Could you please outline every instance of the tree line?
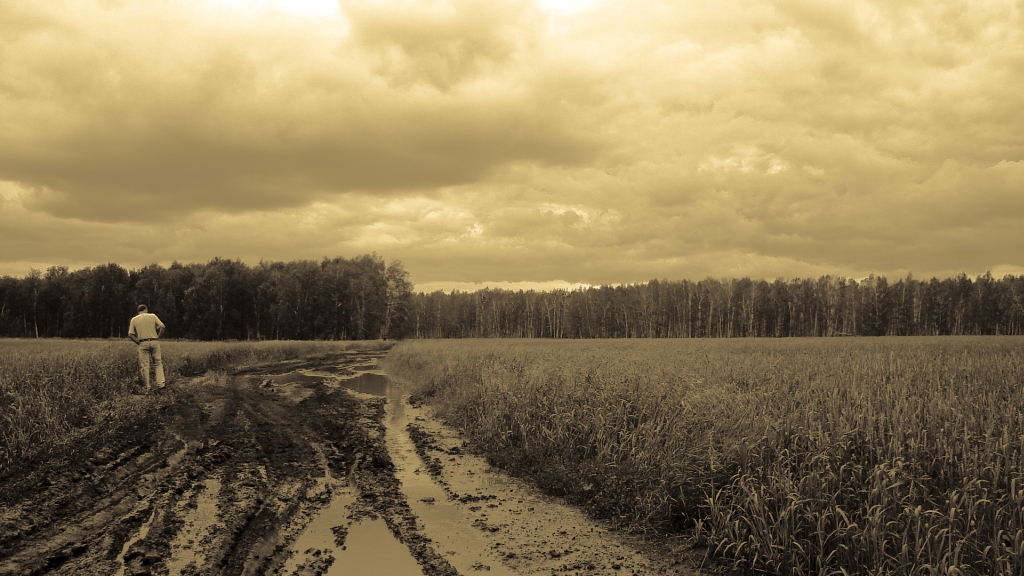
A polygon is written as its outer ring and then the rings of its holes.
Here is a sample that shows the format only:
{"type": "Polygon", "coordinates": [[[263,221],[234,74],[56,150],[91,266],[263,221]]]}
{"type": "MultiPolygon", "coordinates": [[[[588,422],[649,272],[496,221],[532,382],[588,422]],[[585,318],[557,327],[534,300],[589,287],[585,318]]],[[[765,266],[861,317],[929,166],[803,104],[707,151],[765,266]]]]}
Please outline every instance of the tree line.
{"type": "Polygon", "coordinates": [[[216,258],[207,263],[173,264],[166,268],[156,264],[132,271],[113,263],[70,272],[67,266],[53,266],[44,273],[34,269],[24,278],[0,277],[0,337],[41,337],[96,338],[125,337],[131,317],[135,316],[137,304],[144,303],[165,322],[168,337],[201,340],[325,339],[330,340],[398,338],[406,336],[412,284],[400,261],[388,263],[374,254],[348,259],[338,257],[321,261],[263,262],[251,267],[239,261],[216,258]]]}
{"type": "Polygon", "coordinates": [[[419,338],[521,337],[576,338],[760,337],[920,335],[991,335],[1024,333],[1024,276],[995,279],[989,274],[972,279],[962,273],[954,278],[918,280],[909,275],[892,283],[883,276],[871,276],[861,281],[828,275],[815,279],[778,279],[772,282],[751,279],[653,280],[646,283],[544,292],[497,290],[446,293],[416,294],[412,300],[410,335],[419,338]]]}
{"type": "Polygon", "coordinates": [[[124,337],[137,304],[144,303],[166,323],[170,337],[200,340],[464,338],[477,337],[569,338],[758,337],[913,335],[1024,334],[1024,275],[994,279],[989,273],[973,279],[963,274],[945,279],[918,280],[909,275],[891,283],[883,275],[859,281],[842,277],[766,281],[749,279],[653,280],[645,283],[543,292],[488,289],[472,292],[415,293],[407,272],[398,260],[388,264],[374,253],[349,259],[338,257],[318,261],[262,262],[255,266],[218,258],[205,263],[153,265],[133,271],[111,263],[75,271],[59,265],[18,278],[0,277],[0,337],[124,337]]]}

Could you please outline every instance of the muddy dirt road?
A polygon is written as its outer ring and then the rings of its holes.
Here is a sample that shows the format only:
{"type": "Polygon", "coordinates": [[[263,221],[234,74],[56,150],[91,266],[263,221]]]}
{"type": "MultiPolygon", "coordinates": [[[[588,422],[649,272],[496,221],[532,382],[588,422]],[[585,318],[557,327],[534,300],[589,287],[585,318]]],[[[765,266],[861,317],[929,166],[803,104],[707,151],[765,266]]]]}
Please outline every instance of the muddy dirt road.
{"type": "Polygon", "coordinates": [[[673,561],[494,470],[470,452],[458,434],[431,418],[427,409],[409,404],[407,391],[376,369],[381,353],[347,352],[313,359],[265,365],[234,374],[212,374],[172,384],[160,397],[160,408],[148,424],[124,431],[114,446],[95,447],[61,467],[44,467],[1,490],[7,504],[0,512],[0,574],[327,575],[582,574],[690,574],[696,572],[673,561]]]}

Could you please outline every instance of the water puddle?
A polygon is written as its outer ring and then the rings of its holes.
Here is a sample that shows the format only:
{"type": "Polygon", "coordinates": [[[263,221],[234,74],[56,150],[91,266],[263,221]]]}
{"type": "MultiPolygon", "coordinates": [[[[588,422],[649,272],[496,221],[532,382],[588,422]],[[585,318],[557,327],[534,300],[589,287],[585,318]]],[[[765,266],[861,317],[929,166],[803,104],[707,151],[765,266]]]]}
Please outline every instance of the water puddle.
{"type": "Polygon", "coordinates": [[[182,448],[177,451],[168,457],[167,458],[167,465],[172,468],[177,466],[185,456],[189,447],[189,443],[183,439],[180,435],[174,434],[176,440],[182,443],[182,448]]]}
{"type": "Polygon", "coordinates": [[[212,539],[213,533],[222,528],[217,522],[217,508],[218,498],[222,485],[221,480],[217,477],[211,477],[205,480],[205,486],[196,498],[195,508],[190,510],[184,517],[184,525],[171,545],[171,555],[167,563],[171,576],[182,574],[190,564],[194,566],[205,566],[207,558],[200,553],[203,541],[212,539]]]}
{"type": "Polygon", "coordinates": [[[274,384],[279,385],[299,383],[300,384],[314,384],[322,382],[327,378],[327,376],[310,374],[303,372],[290,372],[285,374],[273,376],[270,379],[274,384]]]}
{"type": "MultiPolygon", "coordinates": [[[[274,376],[270,380],[276,385],[293,384],[282,388],[286,393],[297,384],[322,383],[347,389],[360,394],[386,397],[385,442],[407,501],[418,521],[423,535],[430,539],[434,548],[461,574],[485,571],[495,576],[513,576],[517,574],[501,563],[492,548],[491,534],[481,530],[479,508],[450,500],[443,488],[428,474],[406,429],[412,418],[404,398],[405,388],[380,372],[374,364],[350,367],[359,374],[348,378],[302,371],[274,376]]],[[[292,554],[286,562],[281,573],[289,576],[321,573],[326,575],[369,574],[420,575],[422,571],[405,546],[396,539],[380,519],[350,520],[351,506],[359,495],[353,487],[333,483],[327,474],[324,480],[333,486],[316,486],[321,491],[333,489],[333,496],[328,506],[317,515],[291,546],[292,554]]]]}
{"type": "Polygon", "coordinates": [[[421,576],[423,571],[404,545],[398,542],[388,528],[382,519],[363,521],[350,526],[344,550],[336,554],[336,562],[327,576],[350,574],[356,575],[383,574],[399,576],[421,576]]]}
{"type": "Polygon", "coordinates": [[[334,376],[321,374],[312,374],[306,371],[294,371],[288,373],[277,375],[264,379],[263,385],[271,384],[277,387],[276,389],[286,398],[297,403],[313,395],[314,385],[322,383],[326,380],[335,378],[334,376]]]}
{"type": "Polygon", "coordinates": [[[356,490],[347,486],[336,489],[334,499],[310,524],[291,547],[293,554],[285,564],[282,573],[287,575],[304,574],[323,574],[327,576],[341,576],[349,574],[386,574],[398,576],[420,576],[422,571],[405,546],[398,542],[381,519],[365,519],[356,523],[349,519],[350,507],[356,500],[356,490]]]}
{"type": "Polygon", "coordinates": [[[338,383],[341,387],[361,393],[378,396],[384,396],[388,398],[389,403],[396,403],[401,410],[401,397],[404,389],[392,383],[389,377],[382,374],[371,372],[362,372],[358,376],[342,380],[338,383]]]}
{"type": "MultiPolygon", "coordinates": [[[[181,442],[181,448],[168,456],[165,461],[165,466],[156,471],[144,474],[138,480],[136,489],[140,496],[150,491],[173,471],[177,468],[188,452],[190,447],[195,447],[197,443],[189,443],[179,435],[174,434],[175,442],[181,442]]],[[[137,531],[124,544],[115,561],[119,568],[114,576],[124,576],[127,566],[125,559],[131,546],[146,538],[156,517],[157,510],[154,506],[148,518],[137,531]]],[[[147,499],[143,499],[136,506],[136,510],[140,510],[140,507],[151,506],[152,504],[147,504],[147,499]]]]}
{"type": "Polygon", "coordinates": [[[115,561],[120,567],[115,576],[124,576],[126,568],[125,558],[131,546],[137,542],[146,538],[153,523],[156,517],[156,510],[154,509],[145,523],[140,527],[139,531],[126,541],[115,561]]]}
{"type": "Polygon", "coordinates": [[[484,571],[497,576],[512,576],[516,575],[489,552],[492,544],[479,528],[479,515],[469,508],[464,508],[449,499],[443,488],[434,481],[427,472],[405,428],[411,421],[404,398],[405,389],[382,373],[366,372],[356,377],[340,381],[339,386],[364,394],[387,397],[386,444],[408,503],[422,527],[422,533],[432,540],[435,550],[462,574],[484,571]]]}

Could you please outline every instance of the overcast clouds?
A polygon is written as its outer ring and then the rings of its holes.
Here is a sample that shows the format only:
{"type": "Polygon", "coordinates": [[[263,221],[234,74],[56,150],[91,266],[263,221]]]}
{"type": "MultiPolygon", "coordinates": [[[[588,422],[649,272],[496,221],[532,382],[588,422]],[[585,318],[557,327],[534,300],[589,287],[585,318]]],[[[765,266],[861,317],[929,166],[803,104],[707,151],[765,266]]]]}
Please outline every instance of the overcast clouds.
{"type": "Polygon", "coordinates": [[[30,267],[205,261],[215,256],[254,262],[378,253],[388,259],[402,259],[420,287],[469,286],[481,282],[613,283],[712,276],[930,275],[1024,272],[1024,2],[1000,1],[725,0],[721,2],[461,0],[348,1],[142,0],[3,1],[0,5],[0,274],[24,275],[30,267]]]}

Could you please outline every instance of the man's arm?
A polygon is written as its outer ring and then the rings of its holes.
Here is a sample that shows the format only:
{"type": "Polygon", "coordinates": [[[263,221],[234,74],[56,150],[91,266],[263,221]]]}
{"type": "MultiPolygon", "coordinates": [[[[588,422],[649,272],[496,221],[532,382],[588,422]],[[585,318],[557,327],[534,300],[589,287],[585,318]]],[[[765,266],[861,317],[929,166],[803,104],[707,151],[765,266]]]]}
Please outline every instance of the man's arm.
{"type": "Polygon", "coordinates": [[[134,317],[130,323],[128,334],[128,338],[132,340],[137,346],[139,343],[137,335],[137,329],[134,317]]]}
{"type": "Polygon", "coordinates": [[[165,326],[159,318],[154,315],[156,322],[156,330],[158,338],[162,338],[163,333],[165,329],[165,326]]]}

